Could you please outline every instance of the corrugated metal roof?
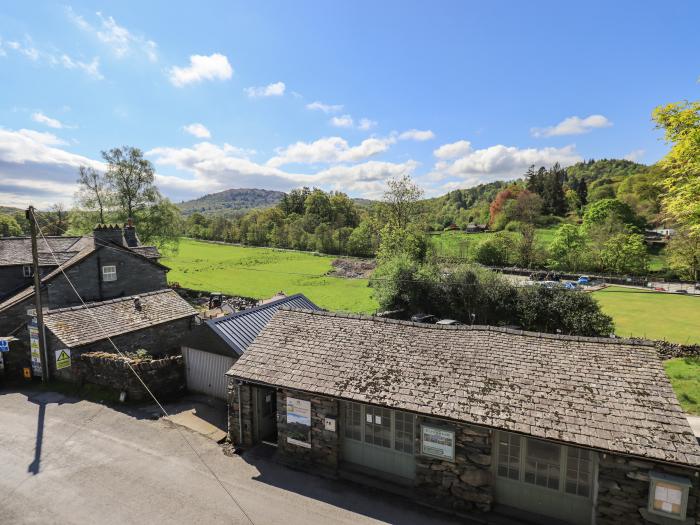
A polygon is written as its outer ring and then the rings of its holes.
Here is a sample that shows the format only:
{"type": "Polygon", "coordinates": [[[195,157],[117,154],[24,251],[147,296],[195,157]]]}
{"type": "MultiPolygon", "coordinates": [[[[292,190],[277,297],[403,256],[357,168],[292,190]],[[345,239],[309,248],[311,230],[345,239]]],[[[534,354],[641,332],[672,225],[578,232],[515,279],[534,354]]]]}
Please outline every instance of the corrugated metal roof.
{"type": "Polygon", "coordinates": [[[228,316],[207,321],[207,325],[239,356],[244,352],[281,306],[291,308],[314,310],[322,310],[302,294],[296,294],[269,303],[235,313],[228,316]]]}

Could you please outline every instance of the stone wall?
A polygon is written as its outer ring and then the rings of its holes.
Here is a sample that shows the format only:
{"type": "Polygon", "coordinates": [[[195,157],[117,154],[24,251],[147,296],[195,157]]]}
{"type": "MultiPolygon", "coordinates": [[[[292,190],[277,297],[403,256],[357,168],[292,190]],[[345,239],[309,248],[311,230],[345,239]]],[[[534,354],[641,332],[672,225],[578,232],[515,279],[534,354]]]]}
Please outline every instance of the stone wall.
{"type": "Polygon", "coordinates": [[[443,421],[438,422],[418,416],[416,423],[416,489],[423,500],[432,505],[461,512],[474,511],[489,511],[493,500],[491,463],[492,459],[492,432],[486,429],[465,425],[446,425],[443,421]],[[420,430],[421,422],[455,431],[455,461],[440,460],[420,455],[421,445],[420,430]]]}
{"type": "Polygon", "coordinates": [[[161,399],[172,399],[184,393],[186,385],[184,363],[181,355],[152,360],[126,359],[112,353],[96,352],[87,352],[72,357],[71,373],[80,382],[85,382],[105,386],[119,392],[126,391],[128,400],[141,400],[151,398],[126,362],[128,360],[134,371],[138,374],[154,395],[161,399]]]}
{"type": "MultiPolygon", "coordinates": [[[[166,270],[143,257],[126,250],[112,249],[101,247],[82,261],[67,269],[66,274],[85,302],[95,302],[163,289],[167,287],[166,276],[166,270]],[[115,265],[117,270],[117,280],[109,282],[102,281],[102,269],[103,265],[115,265]]],[[[81,304],[79,300],[64,275],[59,274],[47,284],[49,301],[48,308],[53,309],[81,304]]]]}
{"type": "Polygon", "coordinates": [[[649,493],[649,472],[653,470],[684,477],[690,479],[693,485],[690,491],[687,512],[689,523],[700,525],[700,491],[697,470],[686,469],[607,454],[600,454],[599,464],[597,504],[596,509],[596,525],[646,525],[653,522],[646,521],[638,509],[642,508],[647,509],[649,493]]]}
{"type": "Polygon", "coordinates": [[[282,390],[277,392],[278,455],[279,459],[284,463],[292,467],[307,470],[311,470],[315,473],[327,476],[335,477],[337,473],[340,451],[339,444],[340,427],[338,423],[339,409],[338,399],[287,390],[282,390]],[[311,401],[311,448],[306,448],[286,441],[288,436],[286,410],[286,401],[287,397],[311,401]],[[336,432],[325,430],[325,417],[336,419],[336,432]]]}
{"type": "Polygon", "coordinates": [[[248,384],[243,384],[239,386],[233,378],[228,377],[228,430],[229,440],[238,448],[246,449],[253,445],[253,426],[252,419],[253,411],[252,386],[248,384]],[[238,398],[239,392],[240,390],[240,399],[238,398]]]}

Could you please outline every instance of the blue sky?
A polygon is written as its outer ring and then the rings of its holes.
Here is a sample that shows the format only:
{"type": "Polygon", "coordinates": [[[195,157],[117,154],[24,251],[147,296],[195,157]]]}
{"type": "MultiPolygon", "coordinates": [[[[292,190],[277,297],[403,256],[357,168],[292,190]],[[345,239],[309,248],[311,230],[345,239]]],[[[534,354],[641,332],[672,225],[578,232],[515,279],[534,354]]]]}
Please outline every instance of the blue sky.
{"type": "Polygon", "coordinates": [[[0,9],[0,204],[45,206],[58,201],[71,205],[79,165],[102,167],[99,151],[124,144],[141,147],[156,167],[159,188],[176,201],[236,186],[287,190],[304,184],[345,191],[353,196],[378,197],[387,178],[409,173],[432,195],[484,182],[520,177],[530,164],[572,163],[585,158],[624,157],[647,163],[656,162],[667,150],[649,117],[654,105],[700,97],[699,2],[518,2],[470,2],[196,2],[4,2],[0,9]]]}

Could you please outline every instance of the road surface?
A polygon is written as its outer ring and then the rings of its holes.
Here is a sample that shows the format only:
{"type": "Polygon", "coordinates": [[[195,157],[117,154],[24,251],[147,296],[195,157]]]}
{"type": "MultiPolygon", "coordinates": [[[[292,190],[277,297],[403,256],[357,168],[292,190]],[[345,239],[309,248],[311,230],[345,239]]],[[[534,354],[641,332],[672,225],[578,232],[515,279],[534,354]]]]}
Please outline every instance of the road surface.
{"type": "Polygon", "coordinates": [[[72,399],[53,393],[0,391],[0,523],[26,524],[246,524],[250,523],[182,438],[182,433],[240,503],[255,524],[361,524],[382,522],[412,524],[455,524],[458,520],[413,504],[407,500],[343,482],[330,481],[290,470],[259,458],[224,455],[220,446],[206,437],[164,420],[148,419],[148,412],[131,409],[116,410],[100,404],[72,399]]]}

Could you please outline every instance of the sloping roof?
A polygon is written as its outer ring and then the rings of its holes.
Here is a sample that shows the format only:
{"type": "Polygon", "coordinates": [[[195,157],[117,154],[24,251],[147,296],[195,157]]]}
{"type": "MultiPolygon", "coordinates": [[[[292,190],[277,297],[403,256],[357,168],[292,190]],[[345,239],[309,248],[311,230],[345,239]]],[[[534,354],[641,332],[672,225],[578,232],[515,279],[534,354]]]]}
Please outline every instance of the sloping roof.
{"type": "MultiPolygon", "coordinates": [[[[96,248],[90,237],[84,237],[73,246],[81,248],[81,250],[64,262],[42,277],[41,282],[42,286],[69,268],[86,258],[99,249],[111,249],[124,251],[133,253],[138,256],[143,257],[150,263],[169,271],[168,267],[162,264],[153,258],[147,257],[129,248],[112,243],[103,244],[96,248]]],[[[4,300],[0,305],[0,312],[21,302],[33,296],[35,288],[31,285],[26,288],[4,300]]]]}
{"type": "MultiPolygon", "coordinates": [[[[5,238],[0,238],[0,266],[6,266],[32,264],[31,238],[27,237],[7,237],[5,238]]],[[[61,259],[67,258],[66,252],[71,253],[78,251],[73,247],[82,237],[61,237],[47,236],[46,241],[52,249],[47,249],[42,238],[38,244],[39,259],[41,265],[47,265],[51,266],[55,264],[50,252],[52,250],[61,259]]]]}
{"type": "Polygon", "coordinates": [[[678,403],[654,348],[629,341],[530,333],[501,328],[423,325],[379,318],[317,312],[280,310],[227,374],[237,378],[460,421],[598,449],[686,465],[700,466],[700,448],[678,403]]]}
{"type": "Polygon", "coordinates": [[[207,325],[239,356],[245,351],[277,311],[282,307],[287,307],[312,310],[319,310],[321,309],[302,294],[296,294],[288,297],[284,297],[268,303],[223,317],[207,321],[207,325]]]}
{"type": "Polygon", "coordinates": [[[157,247],[153,246],[136,246],[134,247],[129,247],[130,250],[143,256],[149,258],[160,258],[161,255],[157,247]]]}
{"type": "Polygon", "coordinates": [[[90,303],[86,307],[80,306],[47,311],[44,317],[45,326],[67,346],[72,348],[124,334],[133,332],[175,320],[196,315],[196,311],[171,288],[157,291],[100,302],[90,303]],[[141,308],[137,309],[134,304],[135,297],[140,299],[141,308]]]}

